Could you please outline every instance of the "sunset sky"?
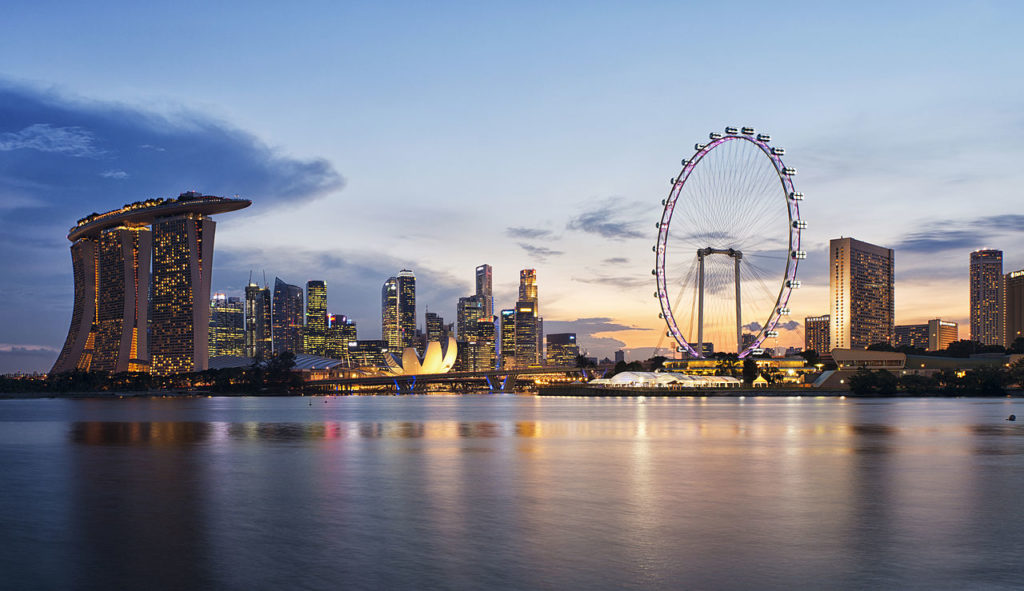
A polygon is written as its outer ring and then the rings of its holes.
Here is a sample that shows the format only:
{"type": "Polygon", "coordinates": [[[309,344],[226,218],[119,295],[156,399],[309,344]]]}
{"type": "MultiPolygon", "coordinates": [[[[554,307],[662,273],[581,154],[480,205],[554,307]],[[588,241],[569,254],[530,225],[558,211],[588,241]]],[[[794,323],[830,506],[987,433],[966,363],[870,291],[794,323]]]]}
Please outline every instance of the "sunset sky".
{"type": "MultiPolygon", "coordinates": [[[[0,56],[0,372],[48,370],[68,333],[74,293],[67,230],[82,216],[150,197],[173,197],[186,190],[253,199],[252,208],[217,218],[213,289],[239,296],[250,275],[302,285],[311,278],[328,281],[328,310],[357,320],[360,339],[380,337],[380,284],[404,267],[415,270],[420,324],[426,307],[454,322],[456,298],[472,293],[475,265],[493,265],[496,310],[514,305],[520,268],[536,268],[546,333],[575,331],[588,352],[603,357],[624,346],[630,359],[646,359],[663,334],[651,271],[661,200],[693,144],[728,125],[752,125],[786,148],[786,164],[797,168],[796,186],[806,194],[802,287],[791,300],[794,321],[826,312],[828,239],[849,236],[896,250],[896,320],[899,325],[939,317],[961,323],[961,337],[968,337],[968,252],[983,247],[1004,249],[1004,272],[1024,267],[1023,161],[1024,101],[1024,9],[1018,2],[718,3],[494,3],[176,2],[157,7],[138,2],[16,2],[5,10],[0,56]]],[[[782,335],[782,344],[802,344],[801,328],[782,335]]]]}

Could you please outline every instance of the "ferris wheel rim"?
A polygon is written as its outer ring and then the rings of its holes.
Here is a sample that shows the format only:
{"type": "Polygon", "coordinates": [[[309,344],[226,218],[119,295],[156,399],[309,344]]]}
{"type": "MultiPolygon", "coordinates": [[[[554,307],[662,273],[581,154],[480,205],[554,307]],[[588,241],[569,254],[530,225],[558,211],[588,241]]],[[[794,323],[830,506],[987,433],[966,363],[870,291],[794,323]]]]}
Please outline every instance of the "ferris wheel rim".
{"type": "Polygon", "coordinates": [[[692,172],[704,157],[714,149],[730,141],[744,140],[753,144],[772,162],[781,185],[788,216],[788,253],[786,266],[778,294],[767,319],[751,344],[737,352],[737,357],[743,359],[763,343],[779,324],[784,311],[788,311],[788,303],[794,288],[799,287],[796,277],[800,250],[802,228],[796,222],[801,221],[797,196],[792,178],[795,171],[785,166],[780,154],[773,151],[766,136],[759,134],[755,136],[752,129],[744,128],[742,133],[736,133],[728,127],[726,135],[711,133],[711,141],[706,144],[696,144],[694,156],[683,161],[683,168],[677,176],[672,179],[673,185],[665,201],[661,220],[658,224],[658,241],[655,247],[656,259],[655,273],[657,280],[657,291],[655,295],[659,300],[663,317],[668,327],[667,336],[673,337],[679,345],[678,351],[684,351],[696,358],[704,358],[703,351],[696,351],[678,327],[668,294],[665,260],[673,212],[677,201],[692,172]]]}

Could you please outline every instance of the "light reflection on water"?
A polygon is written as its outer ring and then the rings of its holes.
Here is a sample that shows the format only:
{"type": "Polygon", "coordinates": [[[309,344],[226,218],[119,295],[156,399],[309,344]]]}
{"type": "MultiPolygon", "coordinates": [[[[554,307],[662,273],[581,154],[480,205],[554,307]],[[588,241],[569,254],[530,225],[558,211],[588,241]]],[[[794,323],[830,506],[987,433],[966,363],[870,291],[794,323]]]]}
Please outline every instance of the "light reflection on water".
{"type": "Polygon", "coordinates": [[[1024,490],[1024,426],[1002,420],[1011,413],[1023,414],[1018,400],[606,399],[435,397],[0,401],[0,528],[6,539],[0,569],[16,588],[210,587],[249,588],[775,588],[1016,587],[1024,573],[1018,558],[1024,547],[1019,491],[1024,490]]]}

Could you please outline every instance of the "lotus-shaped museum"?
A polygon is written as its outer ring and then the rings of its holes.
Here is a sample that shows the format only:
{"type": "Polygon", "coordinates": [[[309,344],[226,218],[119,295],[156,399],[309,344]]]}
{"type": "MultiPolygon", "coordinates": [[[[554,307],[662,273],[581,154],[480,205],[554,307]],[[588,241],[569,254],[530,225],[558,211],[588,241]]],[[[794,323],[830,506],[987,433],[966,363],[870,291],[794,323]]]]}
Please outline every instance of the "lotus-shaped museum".
{"type": "Polygon", "coordinates": [[[392,375],[414,375],[447,373],[454,365],[457,354],[457,345],[455,339],[450,335],[445,343],[434,341],[428,343],[422,359],[414,347],[405,348],[400,357],[396,354],[386,353],[384,357],[388,367],[387,372],[392,375]]]}

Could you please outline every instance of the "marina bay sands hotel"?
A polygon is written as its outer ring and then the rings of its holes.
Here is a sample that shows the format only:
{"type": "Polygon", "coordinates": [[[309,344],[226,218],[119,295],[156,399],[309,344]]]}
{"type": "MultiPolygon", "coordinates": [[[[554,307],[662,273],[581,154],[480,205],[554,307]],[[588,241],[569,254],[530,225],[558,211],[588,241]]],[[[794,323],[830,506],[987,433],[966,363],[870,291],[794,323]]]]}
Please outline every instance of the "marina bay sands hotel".
{"type": "Polygon", "coordinates": [[[208,366],[208,326],[215,223],[209,216],[248,207],[252,201],[204,195],[189,191],[174,199],[153,199],[126,205],[120,209],[84,217],[69,232],[74,278],[74,309],[67,339],[50,374],[70,371],[149,372],[162,375],[205,370],[208,366]]]}

